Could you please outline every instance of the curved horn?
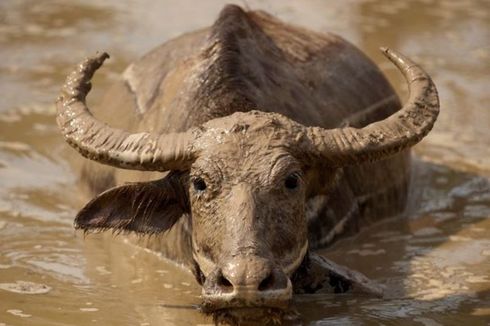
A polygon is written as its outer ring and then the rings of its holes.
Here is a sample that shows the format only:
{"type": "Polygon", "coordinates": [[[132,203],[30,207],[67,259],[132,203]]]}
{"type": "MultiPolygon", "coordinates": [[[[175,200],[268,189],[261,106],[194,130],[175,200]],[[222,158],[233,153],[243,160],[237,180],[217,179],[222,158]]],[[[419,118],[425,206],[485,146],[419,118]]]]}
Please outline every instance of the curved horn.
{"type": "Polygon", "coordinates": [[[419,142],[432,129],[439,112],[439,102],[436,87],[428,74],[419,66],[403,55],[387,48],[380,48],[384,55],[389,59],[400,69],[408,84],[410,95],[408,101],[400,110],[383,120],[372,123],[362,128],[354,128],[350,127],[327,130],[319,127],[307,127],[307,134],[313,145],[315,154],[325,159],[334,166],[374,161],[396,153],[419,142]]]}
{"type": "Polygon", "coordinates": [[[56,100],[57,112],[57,123],[68,143],[85,157],[98,162],[120,168],[153,171],[182,170],[190,166],[193,160],[192,142],[193,137],[191,132],[162,134],[153,134],[145,132],[137,133],[131,133],[110,127],[94,118],[85,103],[86,96],[91,88],[90,80],[95,72],[109,56],[107,53],[102,53],[86,59],[73,70],[67,78],[62,90],[61,96],[56,100]]]}

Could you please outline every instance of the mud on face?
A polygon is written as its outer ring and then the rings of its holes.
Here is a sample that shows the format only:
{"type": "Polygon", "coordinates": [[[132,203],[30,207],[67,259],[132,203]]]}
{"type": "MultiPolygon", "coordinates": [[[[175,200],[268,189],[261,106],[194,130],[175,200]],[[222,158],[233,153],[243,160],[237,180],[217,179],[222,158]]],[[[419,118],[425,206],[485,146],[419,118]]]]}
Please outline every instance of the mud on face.
{"type": "Polygon", "coordinates": [[[285,148],[271,144],[266,137],[258,137],[252,132],[229,133],[219,145],[208,147],[193,164],[190,174],[189,192],[192,215],[192,228],[193,256],[204,276],[203,287],[203,296],[208,308],[224,316],[230,315],[229,308],[236,307],[262,306],[278,308],[287,305],[292,296],[292,287],[289,276],[296,269],[306,253],[307,243],[307,224],[304,211],[306,184],[302,165],[285,148]]]}

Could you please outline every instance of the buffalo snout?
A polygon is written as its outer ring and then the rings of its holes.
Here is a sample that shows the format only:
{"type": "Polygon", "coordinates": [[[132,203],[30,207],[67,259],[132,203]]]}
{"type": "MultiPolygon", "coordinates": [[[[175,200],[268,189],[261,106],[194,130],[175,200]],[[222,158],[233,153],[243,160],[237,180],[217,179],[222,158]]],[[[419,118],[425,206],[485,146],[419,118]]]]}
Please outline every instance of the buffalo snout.
{"type": "Polygon", "coordinates": [[[203,287],[203,297],[206,310],[216,310],[229,308],[248,307],[287,308],[292,297],[292,287],[291,282],[287,275],[279,267],[274,265],[270,260],[261,257],[253,256],[238,256],[226,261],[221,268],[217,268],[211,273],[207,277],[203,287]]]}

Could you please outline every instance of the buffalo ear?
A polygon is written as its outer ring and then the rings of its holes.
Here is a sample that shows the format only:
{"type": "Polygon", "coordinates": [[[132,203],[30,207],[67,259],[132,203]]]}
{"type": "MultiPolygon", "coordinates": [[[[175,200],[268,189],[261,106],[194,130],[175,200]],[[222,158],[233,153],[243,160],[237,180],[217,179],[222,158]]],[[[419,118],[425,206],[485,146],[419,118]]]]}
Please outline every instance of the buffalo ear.
{"type": "Polygon", "coordinates": [[[188,197],[186,188],[187,180],[187,173],[171,171],[165,178],[154,181],[129,184],[112,188],[102,193],[90,201],[77,215],[74,222],[75,228],[82,229],[87,232],[111,229],[115,232],[133,231],[148,234],[163,232],[171,228],[181,216],[189,211],[188,197]]]}

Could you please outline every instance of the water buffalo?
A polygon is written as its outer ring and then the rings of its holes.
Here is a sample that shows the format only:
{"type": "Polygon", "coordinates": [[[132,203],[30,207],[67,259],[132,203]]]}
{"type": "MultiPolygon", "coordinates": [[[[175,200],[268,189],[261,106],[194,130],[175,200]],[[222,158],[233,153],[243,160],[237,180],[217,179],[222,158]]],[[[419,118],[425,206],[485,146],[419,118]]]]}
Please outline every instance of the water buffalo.
{"type": "Polygon", "coordinates": [[[430,77],[416,64],[397,52],[387,49],[381,50],[399,69],[408,82],[410,95],[404,107],[379,69],[355,47],[336,35],[311,31],[282,22],[262,11],[245,11],[233,4],[224,8],[213,26],[175,38],[153,50],[128,67],[120,81],[114,85],[93,115],[85,103],[92,76],[109,55],[101,53],[82,62],[68,77],[57,102],[57,122],[66,141],[86,158],[111,167],[84,162],[82,177],[97,196],[80,211],[75,220],[75,227],[86,231],[111,229],[116,232],[131,231],[152,236],[146,245],[187,266],[202,286],[203,308],[220,319],[239,320],[265,312],[274,318],[282,313],[295,292],[313,292],[322,287],[341,292],[350,288],[377,292],[376,288],[360,274],[347,270],[313,254],[312,250],[326,245],[339,235],[351,233],[372,221],[401,212],[405,205],[410,171],[409,147],[421,140],[432,128],[439,111],[437,91],[430,77]],[[149,181],[142,173],[131,176],[113,168],[157,172],[159,177],[149,181]],[[114,187],[118,183],[132,178],[140,181],[114,187]]]}

